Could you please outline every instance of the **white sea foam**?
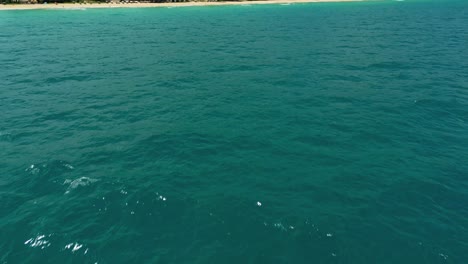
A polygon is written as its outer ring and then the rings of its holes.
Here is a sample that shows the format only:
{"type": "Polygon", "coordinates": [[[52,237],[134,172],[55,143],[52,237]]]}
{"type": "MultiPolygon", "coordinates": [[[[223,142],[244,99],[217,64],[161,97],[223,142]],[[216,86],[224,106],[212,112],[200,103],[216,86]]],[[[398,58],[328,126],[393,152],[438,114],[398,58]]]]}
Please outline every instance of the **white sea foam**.
{"type": "Polygon", "coordinates": [[[448,259],[448,255],[441,253],[439,253],[439,256],[445,260],[448,259]]]}
{"type": "Polygon", "coordinates": [[[66,192],[65,192],[66,194],[70,192],[70,191],[79,187],[84,187],[89,185],[93,183],[98,181],[98,180],[87,177],[80,177],[80,178],[73,180],[68,179],[64,181],[63,185],[69,185],[66,192]]]}
{"type": "Polygon", "coordinates": [[[273,225],[274,227],[279,229],[283,231],[287,231],[287,230],[281,222],[277,223],[274,223],[273,225]]]}
{"type": "MultiPolygon", "coordinates": [[[[39,248],[44,249],[50,246],[50,241],[49,241],[45,239],[46,237],[46,235],[38,235],[37,237],[31,238],[24,242],[24,244],[34,248],[39,248]]],[[[50,233],[47,237],[51,237],[50,233]]]]}
{"type": "Polygon", "coordinates": [[[167,198],[163,196],[158,193],[155,194],[158,195],[158,199],[164,201],[168,200],[167,199],[167,198]]]}
{"type": "MultiPolygon", "coordinates": [[[[67,244],[64,248],[66,250],[71,250],[72,253],[77,251],[81,249],[83,246],[83,244],[80,244],[76,242],[75,243],[71,243],[67,244]]],[[[84,254],[86,254],[88,251],[88,249],[86,249],[84,254]]]]}
{"type": "Polygon", "coordinates": [[[42,171],[47,171],[47,169],[51,170],[58,169],[73,170],[74,168],[72,165],[60,160],[56,160],[56,161],[49,162],[36,164],[32,164],[24,170],[27,172],[33,175],[35,175],[41,172],[42,171]]]}
{"type": "MultiPolygon", "coordinates": [[[[35,175],[39,173],[40,171],[40,167],[34,164],[31,164],[27,169],[26,167],[25,171],[31,173],[29,174],[35,175]]],[[[44,167],[43,165],[42,167],[44,167]]]]}
{"type": "Polygon", "coordinates": [[[74,7],[67,7],[60,10],[74,10],[83,11],[87,10],[86,8],[74,7]]]}

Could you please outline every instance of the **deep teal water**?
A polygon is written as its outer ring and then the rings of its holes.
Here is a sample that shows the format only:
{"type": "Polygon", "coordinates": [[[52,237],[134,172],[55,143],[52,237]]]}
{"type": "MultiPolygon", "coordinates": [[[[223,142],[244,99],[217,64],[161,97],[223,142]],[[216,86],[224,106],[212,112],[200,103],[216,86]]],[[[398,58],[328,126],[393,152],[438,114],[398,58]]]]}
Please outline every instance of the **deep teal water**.
{"type": "Polygon", "coordinates": [[[468,263],[468,3],[451,1],[382,2],[252,6],[46,11],[0,11],[0,263],[468,263]]]}

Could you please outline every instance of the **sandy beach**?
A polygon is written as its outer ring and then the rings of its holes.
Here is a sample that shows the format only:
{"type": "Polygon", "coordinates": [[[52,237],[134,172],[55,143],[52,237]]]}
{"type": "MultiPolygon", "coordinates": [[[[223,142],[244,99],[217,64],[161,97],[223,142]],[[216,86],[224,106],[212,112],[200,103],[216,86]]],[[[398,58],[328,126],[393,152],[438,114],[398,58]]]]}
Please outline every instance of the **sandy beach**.
{"type": "Polygon", "coordinates": [[[95,8],[133,8],[166,7],[176,7],[199,6],[212,6],[235,5],[243,5],[266,4],[293,4],[297,3],[332,2],[340,2],[363,1],[361,0],[266,0],[264,1],[258,1],[214,2],[189,2],[167,3],[90,3],[86,4],[70,3],[62,3],[56,4],[52,3],[48,4],[14,4],[0,5],[0,10],[20,10],[43,9],[72,9],[95,8]]]}

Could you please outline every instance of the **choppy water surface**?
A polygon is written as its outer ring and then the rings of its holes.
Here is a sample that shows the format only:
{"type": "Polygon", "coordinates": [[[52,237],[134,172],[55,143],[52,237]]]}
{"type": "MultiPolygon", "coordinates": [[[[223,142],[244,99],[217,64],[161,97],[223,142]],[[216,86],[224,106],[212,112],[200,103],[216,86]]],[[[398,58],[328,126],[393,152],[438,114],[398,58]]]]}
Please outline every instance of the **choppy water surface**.
{"type": "Polygon", "coordinates": [[[251,6],[47,11],[3,11],[0,19],[0,263],[467,263],[468,251],[468,3],[449,1],[389,1],[385,2],[251,6]]]}

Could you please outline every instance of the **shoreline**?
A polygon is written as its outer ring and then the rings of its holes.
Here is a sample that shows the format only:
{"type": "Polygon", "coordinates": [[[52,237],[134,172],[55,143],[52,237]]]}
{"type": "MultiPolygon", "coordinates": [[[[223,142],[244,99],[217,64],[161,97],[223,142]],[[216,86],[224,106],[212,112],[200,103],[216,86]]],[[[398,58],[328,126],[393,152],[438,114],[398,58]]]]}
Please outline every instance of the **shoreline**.
{"type": "Polygon", "coordinates": [[[7,10],[25,10],[46,9],[71,10],[76,9],[76,10],[92,8],[136,8],[177,7],[202,6],[215,6],[238,5],[249,5],[272,4],[284,4],[284,5],[300,3],[311,3],[334,2],[359,2],[365,0],[261,0],[259,1],[242,1],[210,2],[190,2],[156,3],[95,3],[81,4],[77,3],[41,4],[12,4],[0,5],[0,11],[7,10]]]}

